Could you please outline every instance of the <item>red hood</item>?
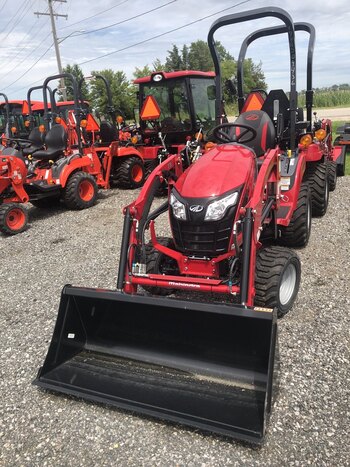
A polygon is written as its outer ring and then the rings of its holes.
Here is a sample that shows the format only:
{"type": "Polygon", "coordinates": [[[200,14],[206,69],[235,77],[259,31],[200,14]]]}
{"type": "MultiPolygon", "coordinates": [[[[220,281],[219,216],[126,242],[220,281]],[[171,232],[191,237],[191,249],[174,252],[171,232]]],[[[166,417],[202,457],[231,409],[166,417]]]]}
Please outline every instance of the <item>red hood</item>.
{"type": "Polygon", "coordinates": [[[243,146],[228,144],[215,147],[202,156],[199,160],[189,167],[180,177],[175,185],[178,192],[185,198],[205,198],[218,196],[234,189],[246,183],[254,167],[254,153],[249,149],[243,146]]]}

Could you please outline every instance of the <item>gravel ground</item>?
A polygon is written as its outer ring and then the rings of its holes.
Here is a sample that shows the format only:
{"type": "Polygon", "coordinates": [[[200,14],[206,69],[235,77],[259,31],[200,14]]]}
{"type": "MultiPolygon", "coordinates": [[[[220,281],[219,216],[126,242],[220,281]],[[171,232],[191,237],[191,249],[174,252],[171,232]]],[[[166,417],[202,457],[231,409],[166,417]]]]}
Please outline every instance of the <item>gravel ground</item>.
{"type": "Polygon", "coordinates": [[[350,466],[349,437],[349,314],[350,309],[349,220],[350,176],[339,179],[336,191],[332,193],[327,214],[322,218],[313,220],[312,238],[306,249],[299,251],[302,262],[302,283],[297,301],[292,311],[278,323],[281,360],[281,385],[268,427],[265,442],[261,448],[254,448],[223,438],[95,404],[45,392],[31,384],[46,355],[56,317],[62,286],[67,283],[84,286],[115,288],[122,227],[121,208],[136,197],[137,192],[116,190],[101,193],[97,205],[85,211],[71,212],[60,208],[51,212],[30,208],[31,225],[27,232],[13,237],[0,236],[1,259],[0,268],[1,311],[0,316],[0,353],[2,360],[0,371],[1,402],[0,407],[0,466],[224,466],[281,466],[285,465],[350,466]]]}

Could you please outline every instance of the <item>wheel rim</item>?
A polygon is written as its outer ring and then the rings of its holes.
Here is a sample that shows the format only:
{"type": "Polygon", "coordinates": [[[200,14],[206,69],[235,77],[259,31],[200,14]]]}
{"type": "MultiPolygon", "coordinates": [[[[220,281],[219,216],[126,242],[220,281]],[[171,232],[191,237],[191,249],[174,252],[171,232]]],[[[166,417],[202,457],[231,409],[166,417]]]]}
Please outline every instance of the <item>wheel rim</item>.
{"type": "Polygon", "coordinates": [[[132,180],[137,183],[141,181],[143,176],[143,172],[142,167],[137,164],[132,167],[131,172],[132,180]]]}
{"type": "Polygon", "coordinates": [[[82,200],[87,202],[91,200],[93,198],[94,194],[94,188],[91,182],[87,180],[85,180],[81,182],[79,186],[79,195],[82,200]]]}
{"type": "Polygon", "coordinates": [[[25,225],[26,219],[25,213],[19,208],[12,208],[8,213],[6,217],[6,223],[9,228],[14,231],[19,230],[25,225]]]}
{"type": "Polygon", "coordinates": [[[279,294],[279,298],[281,305],[285,305],[289,302],[293,295],[295,288],[297,277],[296,269],[293,264],[289,264],[283,273],[280,285],[279,294]]]}

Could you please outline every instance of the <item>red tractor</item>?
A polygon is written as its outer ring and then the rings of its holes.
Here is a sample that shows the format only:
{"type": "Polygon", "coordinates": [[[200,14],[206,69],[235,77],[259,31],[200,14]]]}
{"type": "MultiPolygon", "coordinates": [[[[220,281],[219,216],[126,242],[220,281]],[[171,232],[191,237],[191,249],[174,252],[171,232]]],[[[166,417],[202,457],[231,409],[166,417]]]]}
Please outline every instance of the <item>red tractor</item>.
{"type": "MultiPolygon", "coordinates": [[[[303,31],[309,33],[309,39],[307,59],[306,94],[306,121],[304,121],[303,108],[297,108],[295,125],[299,132],[299,151],[305,152],[306,168],[304,179],[310,185],[312,201],[312,215],[317,216],[323,216],[326,212],[328,204],[329,191],[333,191],[336,186],[337,174],[344,174],[345,158],[345,150],[339,145],[335,147],[332,143],[332,123],[329,119],[317,120],[312,121],[313,94],[312,83],[312,65],[315,42],[315,28],[309,23],[299,22],[294,25],[295,31],[303,31]]],[[[271,91],[268,95],[265,91],[254,90],[245,97],[243,90],[244,83],[243,76],[243,65],[248,46],[258,38],[287,33],[287,29],[281,26],[257,30],[245,38],[241,46],[237,66],[237,81],[239,113],[244,112],[249,109],[260,109],[268,113],[276,128],[279,116],[286,123],[289,117],[289,110],[291,103],[283,90],[271,91]]],[[[282,146],[284,139],[288,141],[289,134],[282,134],[282,146]]],[[[286,126],[288,132],[288,125],[286,126]]]]}
{"type": "MultiPolygon", "coordinates": [[[[309,239],[311,203],[308,186],[302,182],[306,165],[306,153],[297,147],[302,130],[296,125],[297,101],[295,81],[296,66],[294,24],[289,14],[280,8],[269,7],[226,16],[215,21],[209,32],[208,43],[216,68],[216,92],[221,95],[220,61],[213,34],[223,26],[270,17],[281,19],[287,28],[290,48],[290,103],[288,124],[278,116],[277,132],[269,114],[261,110],[243,112],[235,123],[219,123],[213,130],[216,145],[183,171],[182,157],[176,151],[154,169],[145,183],[137,199],[124,209],[124,225],[116,290],[87,289],[70,286],[64,287],[53,337],[46,359],[34,383],[46,389],[124,408],[255,443],[263,440],[275,382],[277,315],[285,315],[291,308],[297,296],[300,280],[300,262],[296,253],[282,245],[303,246],[309,239]],[[165,179],[168,187],[168,198],[152,209],[153,198],[165,179]],[[169,227],[167,236],[157,234],[156,223],[163,213],[167,216],[169,227]],[[187,299],[165,297],[177,291],[187,294],[187,299]],[[227,303],[218,301],[224,294],[227,303]]],[[[218,119],[222,118],[219,99],[216,99],[218,119]]]]}

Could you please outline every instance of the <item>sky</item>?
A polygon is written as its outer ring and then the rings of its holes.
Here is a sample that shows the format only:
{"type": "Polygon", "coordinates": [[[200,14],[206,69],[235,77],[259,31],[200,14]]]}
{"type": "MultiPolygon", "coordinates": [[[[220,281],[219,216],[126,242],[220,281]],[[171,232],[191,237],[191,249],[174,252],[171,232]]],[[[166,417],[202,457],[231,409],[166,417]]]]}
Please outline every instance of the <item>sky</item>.
{"type": "MultiPolygon", "coordinates": [[[[349,40],[350,8],[348,0],[319,1],[309,0],[214,0],[151,0],[147,2],[143,0],[53,0],[53,6],[55,13],[69,17],[59,16],[55,21],[62,66],[77,63],[88,77],[92,72],[109,68],[115,71],[122,70],[131,81],[135,67],[141,68],[152,63],[158,58],[163,62],[174,43],[181,49],[183,45],[200,39],[206,41],[209,29],[215,20],[223,16],[264,7],[273,6],[282,8],[291,15],[294,22],[301,21],[312,23],[316,30],[313,73],[313,87],[330,86],[334,84],[350,83],[350,63],[349,40]]],[[[50,18],[47,14],[36,16],[35,12],[48,13],[48,0],[0,0],[0,62],[2,66],[0,72],[0,92],[5,93],[9,99],[25,99],[29,87],[42,84],[47,77],[59,73],[51,28],[50,18]]],[[[260,63],[269,89],[289,89],[289,56],[287,36],[281,35],[257,40],[249,46],[247,56],[252,58],[255,63],[260,63]]],[[[270,17],[229,26],[217,30],[214,37],[221,42],[232,55],[237,58],[242,40],[249,34],[258,29],[282,24],[280,20],[270,17]]],[[[306,89],[306,64],[308,37],[306,32],[296,32],[297,67],[297,90],[306,89]]],[[[33,93],[32,100],[42,98],[33,93]]]]}

